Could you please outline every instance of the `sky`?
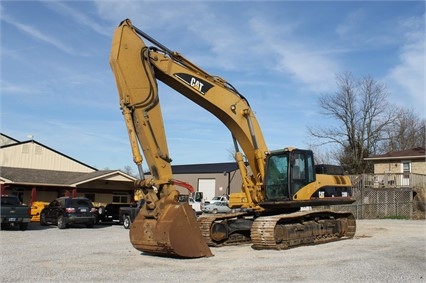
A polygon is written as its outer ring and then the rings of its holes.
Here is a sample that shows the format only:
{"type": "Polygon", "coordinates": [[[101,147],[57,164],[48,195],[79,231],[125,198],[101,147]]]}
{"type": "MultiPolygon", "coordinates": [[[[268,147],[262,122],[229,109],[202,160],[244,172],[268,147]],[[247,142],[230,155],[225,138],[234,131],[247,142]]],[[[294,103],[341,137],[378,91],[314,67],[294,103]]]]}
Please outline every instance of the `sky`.
{"type": "MultiPolygon", "coordinates": [[[[336,92],[336,76],[349,71],[356,77],[370,76],[386,85],[391,103],[414,110],[420,117],[425,118],[425,1],[160,1],[1,1],[0,3],[1,55],[1,132],[20,141],[32,139],[84,163],[99,169],[122,169],[129,166],[135,171],[126,129],[119,105],[116,84],[108,62],[114,28],[123,20],[129,17],[134,25],[170,49],[178,52],[209,73],[224,78],[247,98],[261,126],[269,150],[293,146],[306,149],[311,142],[307,128],[330,123],[318,110],[318,99],[321,95],[336,92]]],[[[172,165],[225,162],[231,162],[233,146],[230,132],[213,115],[173,90],[159,83],[159,90],[172,165]]]]}

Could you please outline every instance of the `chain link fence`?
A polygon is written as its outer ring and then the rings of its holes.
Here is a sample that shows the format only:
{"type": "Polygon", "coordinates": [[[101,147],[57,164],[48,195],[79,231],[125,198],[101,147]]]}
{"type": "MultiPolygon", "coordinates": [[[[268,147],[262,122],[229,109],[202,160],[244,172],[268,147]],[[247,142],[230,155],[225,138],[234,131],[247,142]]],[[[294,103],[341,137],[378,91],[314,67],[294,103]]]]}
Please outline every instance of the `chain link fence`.
{"type": "MultiPolygon", "coordinates": [[[[412,188],[370,188],[361,186],[362,182],[357,182],[353,179],[353,197],[357,200],[353,204],[322,207],[324,209],[329,209],[333,211],[348,211],[353,213],[357,219],[381,219],[385,218],[408,219],[412,219],[414,210],[419,206],[413,199],[414,192],[412,188]]],[[[359,179],[360,175],[355,177],[359,179]]]]}

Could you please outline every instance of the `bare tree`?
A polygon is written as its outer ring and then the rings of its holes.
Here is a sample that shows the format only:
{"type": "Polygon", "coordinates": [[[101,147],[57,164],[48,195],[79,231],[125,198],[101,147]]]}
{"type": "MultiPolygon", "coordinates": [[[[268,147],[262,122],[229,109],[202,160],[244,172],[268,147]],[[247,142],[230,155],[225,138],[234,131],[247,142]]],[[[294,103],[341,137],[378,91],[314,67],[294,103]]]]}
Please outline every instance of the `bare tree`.
{"type": "Polygon", "coordinates": [[[131,176],[135,177],[138,175],[132,170],[134,169],[130,166],[128,165],[124,167],[123,172],[131,176]]]}
{"type": "Polygon", "coordinates": [[[396,151],[414,148],[417,147],[424,147],[426,142],[425,143],[426,135],[426,120],[421,118],[415,114],[413,110],[408,109],[400,108],[396,114],[396,118],[394,124],[386,129],[384,134],[386,138],[385,142],[382,145],[381,151],[384,152],[396,151]]]}
{"type": "Polygon", "coordinates": [[[331,119],[332,126],[327,127],[323,126],[309,127],[308,130],[311,136],[315,137],[318,141],[319,145],[334,144],[339,146],[335,157],[341,164],[347,172],[354,173],[362,173],[370,170],[364,158],[376,153],[379,145],[383,138],[383,130],[394,122],[393,107],[388,102],[388,94],[385,85],[368,76],[360,79],[355,79],[349,71],[337,76],[337,91],[333,94],[324,94],[319,99],[319,106],[323,115],[331,119]]]}
{"type": "Polygon", "coordinates": [[[315,164],[333,164],[337,163],[334,157],[336,155],[333,149],[320,148],[322,147],[315,144],[308,142],[309,149],[313,151],[315,164]]]}

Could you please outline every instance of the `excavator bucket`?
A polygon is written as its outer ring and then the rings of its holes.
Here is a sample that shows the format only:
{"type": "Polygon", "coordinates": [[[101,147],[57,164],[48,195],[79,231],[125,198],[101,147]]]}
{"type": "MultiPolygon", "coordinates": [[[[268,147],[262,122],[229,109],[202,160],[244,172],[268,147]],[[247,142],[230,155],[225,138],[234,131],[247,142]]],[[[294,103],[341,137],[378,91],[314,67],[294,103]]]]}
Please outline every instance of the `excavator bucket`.
{"type": "Polygon", "coordinates": [[[213,256],[207,244],[202,237],[201,231],[191,206],[187,203],[182,203],[172,204],[168,203],[162,210],[161,214],[157,219],[145,217],[142,212],[138,213],[130,228],[130,241],[135,248],[143,252],[174,257],[191,258],[208,257],[213,256]]]}

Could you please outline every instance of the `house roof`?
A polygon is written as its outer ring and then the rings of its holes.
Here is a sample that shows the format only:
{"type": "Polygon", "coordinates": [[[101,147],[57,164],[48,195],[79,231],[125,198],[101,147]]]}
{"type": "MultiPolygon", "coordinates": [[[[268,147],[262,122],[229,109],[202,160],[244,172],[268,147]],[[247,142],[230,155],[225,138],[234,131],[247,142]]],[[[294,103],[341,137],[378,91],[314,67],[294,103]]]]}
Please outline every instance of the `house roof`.
{"type": "Polygon", "coordinates": [[[135,178],[118,170],[101,170],[89,173],[46,170],[22,168],[8,167],[2,167],[0,173],[0,182],[11,183],[36,185],[55,186],[70,186],[74,187],[80,184],[88,182],[93,180],[106,178],[114,174],[118,174],[125,177],[130,181],[134,181],[135,178]]]}
{"type": "Polygon", "coordinates": [[[366,160],[385,160],[394,159],[424,159],[426,158],[425,149],[424,147],[418,147],[414,148],[405,150],[389,152],[385,154],[381,155],[374,156],[366,158],[363,159],[366,160]]]}
{"type": "Polygon", "coordinates": [[[200,164],[178,165],[174,165],[172,166],[172,170],[173,174],[186,174],[209,173],[222,173],[226,172],[226,173],[238,170],[238,166],[236,162],[229,162],[225,163],[220,163],[200,164]]]}

